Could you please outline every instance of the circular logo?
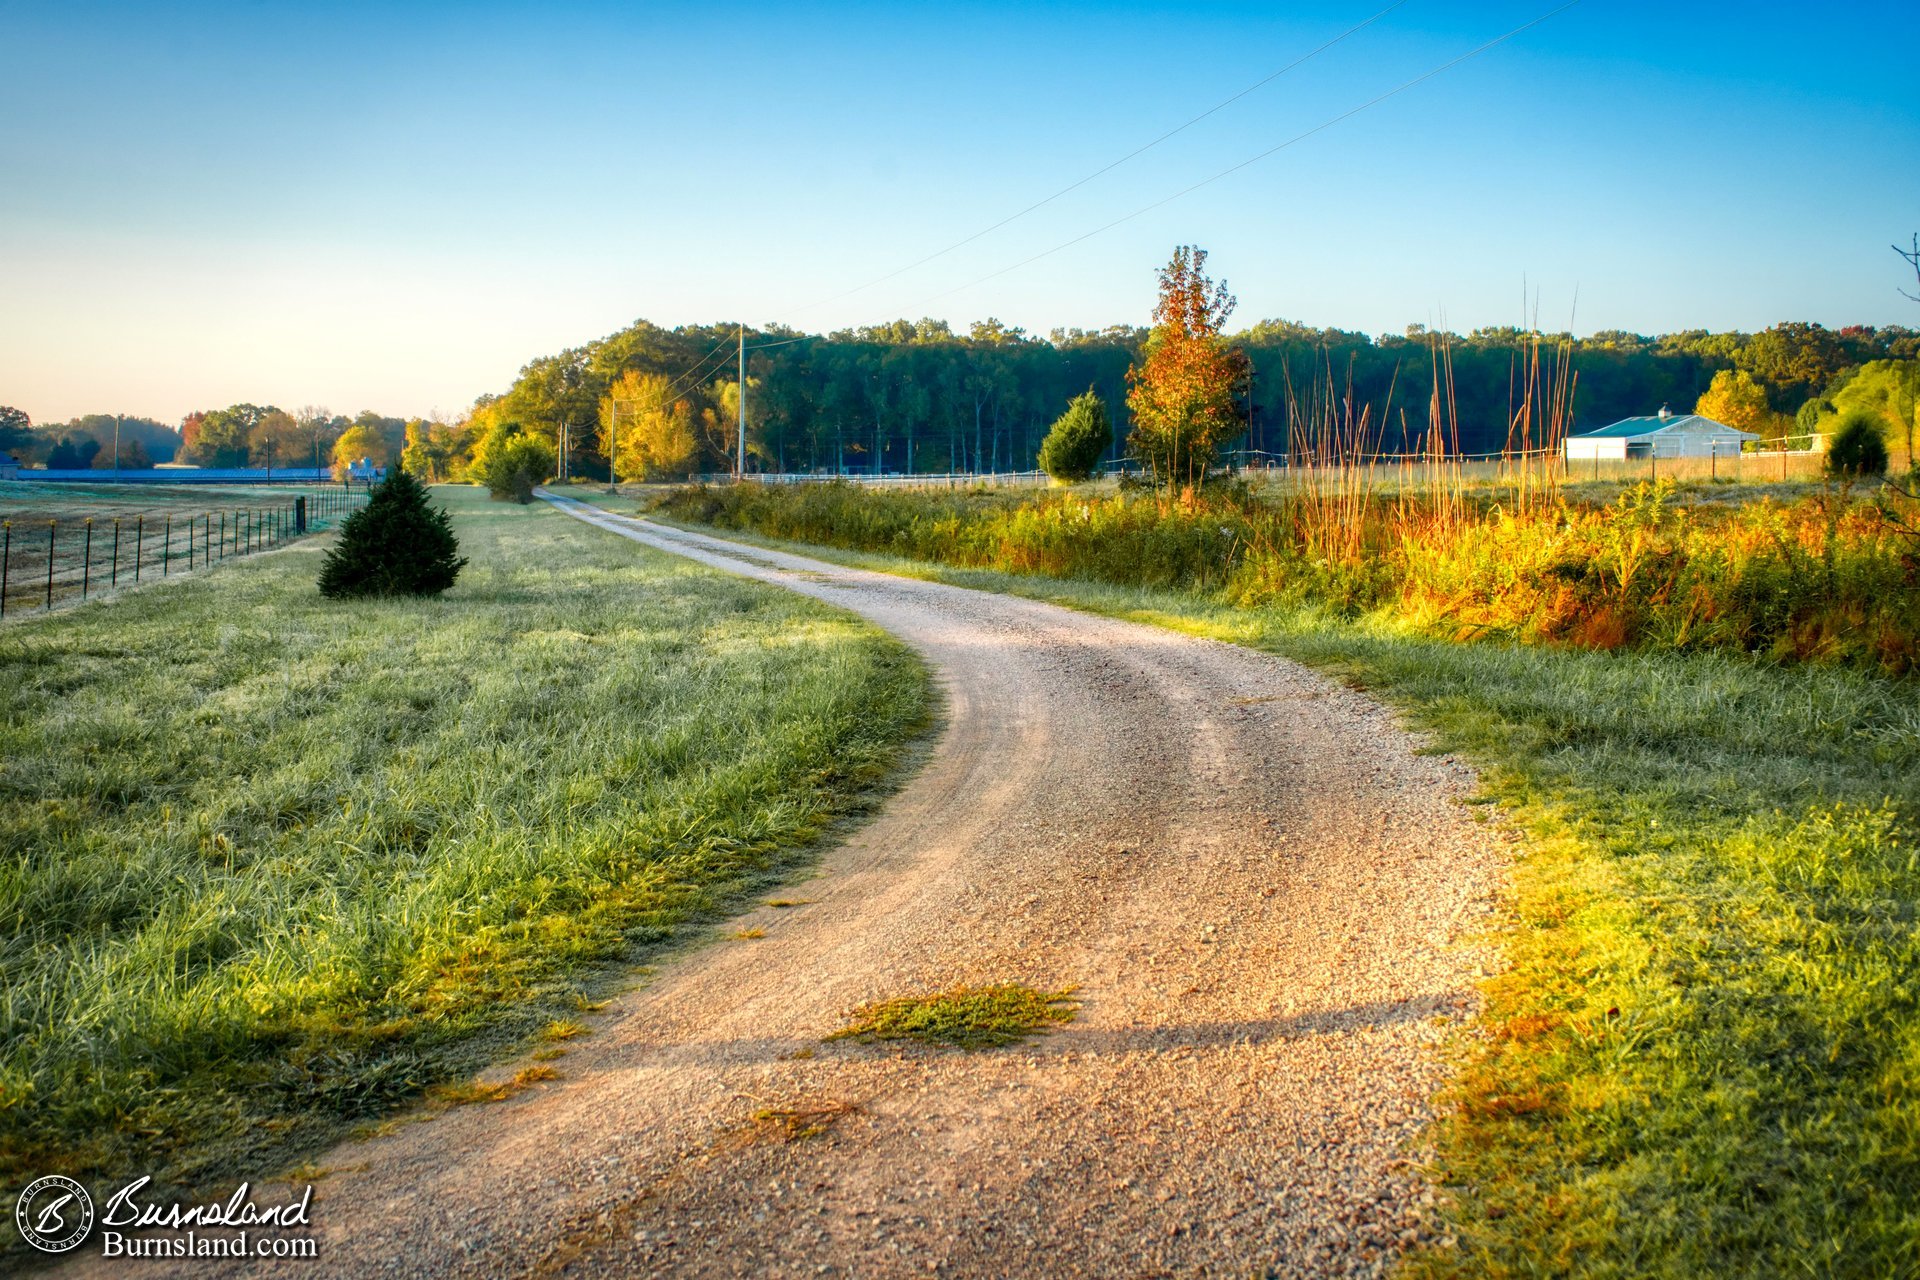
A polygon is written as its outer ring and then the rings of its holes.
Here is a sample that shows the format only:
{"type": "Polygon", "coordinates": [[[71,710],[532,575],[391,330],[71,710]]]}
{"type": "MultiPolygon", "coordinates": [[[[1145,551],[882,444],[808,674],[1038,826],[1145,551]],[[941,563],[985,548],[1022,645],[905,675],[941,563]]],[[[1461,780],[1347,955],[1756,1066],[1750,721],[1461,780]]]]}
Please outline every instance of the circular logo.
{"type": "Polygon", "coordinates": [[[16,1224],[21,1236],[32,1247],[46,1253],[62,1253],[73,1249],[85,1240],[94,1222],[94,1208],[88,1192],[78,1181],[59,1175],[50,1175],[34,1181],[21,1194],[16,1205],[16,1224]]]}

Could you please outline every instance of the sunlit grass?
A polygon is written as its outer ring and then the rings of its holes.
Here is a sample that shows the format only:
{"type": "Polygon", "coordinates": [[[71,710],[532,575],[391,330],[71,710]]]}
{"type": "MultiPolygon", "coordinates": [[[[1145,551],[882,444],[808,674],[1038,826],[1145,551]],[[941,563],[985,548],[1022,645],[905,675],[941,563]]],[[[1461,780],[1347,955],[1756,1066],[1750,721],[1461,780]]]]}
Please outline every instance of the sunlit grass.
{"type": "Polygon", "coordinates": [[[461,488],[443,491],[472,564],[441,601],[324,602],[313,588],[323,544],[303,545],[105,608],[21,623],[0,636],[0,1183],[53,1171],[191,1181],[252,1175],[434,1084],[460,1078],[513,1045],[571,1037],[610,970],[767,889],[800,849],[873,790],[924,718],[926,676],[900,645],[829,607],[659,555],[541,508],[503,507],[461,488]]]}
{"type": "Polygon", "coordinates": [[[1073,1019],[1076,1009],[1071,990],[1047,993],[1017,983],[975,987],[958,987],[930,994],[900,997],[863,1005],[853,1011],[848,1025],[828,1038],[878,1042],[909,1040],[931,1045],[976,1049],[1000,1047],[1015,1043],[1073,1019]]]}
{"type": "Polygon", "coordinates": [[[666,516],[847,549],[924,558],[962,567],[1106,582],[1125,587],[1216,591],[1249,606],[1315,605],[1351,618],[1375,613],[1453,639],[1504,639],[1575,648],[1720,650],[1901,672],[1920,665],[1920,512],[1898,493],[1803,488],[1792,502],[1713,503],[1683,500],[1670,483],[1614,489],[1609,502],[1593,506],[1550,489],[1508,493],[1465,486],[1440,468],[1425,487],[1379,488],[1367,469],[1348,467],[1309,483],[1217,484],[1201,495],[1130,494],[1101,489],[1017,494],[875,491],[848,484],[690,488],[664,497],[666,516]]]}

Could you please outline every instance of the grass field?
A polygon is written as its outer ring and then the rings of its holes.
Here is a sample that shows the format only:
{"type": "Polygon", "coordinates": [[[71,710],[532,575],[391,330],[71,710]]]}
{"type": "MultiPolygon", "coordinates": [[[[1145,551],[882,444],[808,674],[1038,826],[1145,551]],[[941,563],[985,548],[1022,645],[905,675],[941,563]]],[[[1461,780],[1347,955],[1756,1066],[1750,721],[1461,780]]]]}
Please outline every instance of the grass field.
{"type": "Polygon", "coordinates": [[[1726,653],[1610,653],[1440,639],[1381,615],[1347,619],[1308,605],[1240,607],[1221,595],[955,568],[870,553],[815,550],[831,559],[1031,596],[1273,650],[1323,668],[1396,704],[1443,749],[1469,757],[1482,770],[1482,801],[1525,836],[1496,934],[1508,967],[1487,982],[1485,1017],[1456,1047],[1460,1072],[1438,1140],[1445,1213],[1456,1247],[1411,1258],[1405,1269],[1417,1276],[1888,1276],[1920,1274],[1920,708],[1920,683],[1820,665],[1777,665],[1726,653]]]}
{"type": "Polygon", "coordinates": [[[364,500],[364,492],[336,486],[246,486],[78,484],[11,481],[0,486],[0,613],[10,619],[208,568],[295,537],[294,500],[306,497],[309,531],[327,529],[364,500]]]}
{"type": "Polygon", "coordinates": [[[927,717],[929,686],[917,659],[869,626],[817,603],[644,550],[548,510],[490,504],[474,489],[441,489],[472,565],[440,601],[324,602],[313,587],[325,540],[309,540],[155,592],[21,622],[0,635],[0,1183],[55,1171],[192,1184],[268,1173],[380,1112],[577,1020],[591,993],[787,869],[833,821],[866,803],[927,717]]]}

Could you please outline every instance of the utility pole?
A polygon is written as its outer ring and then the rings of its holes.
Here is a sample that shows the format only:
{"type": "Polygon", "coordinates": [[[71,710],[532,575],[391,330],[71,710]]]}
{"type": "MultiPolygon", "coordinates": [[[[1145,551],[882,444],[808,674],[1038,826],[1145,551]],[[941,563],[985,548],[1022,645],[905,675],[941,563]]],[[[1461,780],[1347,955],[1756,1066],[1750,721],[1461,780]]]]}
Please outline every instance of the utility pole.
{"type": "Polygon", "coordinates": [[[609,399],[609,446],[608,450],[609,482],[607,493],[612,494],[617,493],[617,422],[619,403],[618,399],[609,399]]]}
{"type": "Polygon", "coordinates": [[[740,325],[739,333],[737,408],[737,436],[736,481],[745,477],[746,423],[746,403],[747,389],[744,335],[744,326],[740,325]]]}
{"type": "Polygon", "coordinates": [[[113,461],[114,477],[116,483],[121,481],[120,429],[122,415],[116,413],[115,418],[114,447],[114,457],[113,461]]]}

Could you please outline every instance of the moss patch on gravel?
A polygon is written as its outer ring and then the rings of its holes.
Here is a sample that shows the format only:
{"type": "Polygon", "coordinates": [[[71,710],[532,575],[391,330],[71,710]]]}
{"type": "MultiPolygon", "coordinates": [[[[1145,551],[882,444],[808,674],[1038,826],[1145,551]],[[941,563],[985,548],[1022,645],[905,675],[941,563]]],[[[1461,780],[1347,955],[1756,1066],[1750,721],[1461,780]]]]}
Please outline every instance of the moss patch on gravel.
{"type": "Polygon", "coordinates": [[[854,1010],[850,1024],[827,1038],[877,1042],[909,1040],[931,1045],[975,1049],[1001,1047],[1019,1042],[1071,1020],[1077,1011],[1071,989],[1048,993],[1018,983],[975,987],[958,987],[932,994],[902,997],[863,1005],[854,1010]]]}

